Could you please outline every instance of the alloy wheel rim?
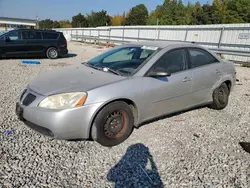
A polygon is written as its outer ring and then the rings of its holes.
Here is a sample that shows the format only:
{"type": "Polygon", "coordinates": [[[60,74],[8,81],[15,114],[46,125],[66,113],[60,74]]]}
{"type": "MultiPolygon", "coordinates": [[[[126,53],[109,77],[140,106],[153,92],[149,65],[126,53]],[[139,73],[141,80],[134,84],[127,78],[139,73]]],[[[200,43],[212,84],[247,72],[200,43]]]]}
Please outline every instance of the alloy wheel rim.
{"type": "Polygon", "coordinates": [[[57,51],[53,49],[54,50],[50,50],[49,53],[50,57],[55,58],[57,55],[57,51]]]}

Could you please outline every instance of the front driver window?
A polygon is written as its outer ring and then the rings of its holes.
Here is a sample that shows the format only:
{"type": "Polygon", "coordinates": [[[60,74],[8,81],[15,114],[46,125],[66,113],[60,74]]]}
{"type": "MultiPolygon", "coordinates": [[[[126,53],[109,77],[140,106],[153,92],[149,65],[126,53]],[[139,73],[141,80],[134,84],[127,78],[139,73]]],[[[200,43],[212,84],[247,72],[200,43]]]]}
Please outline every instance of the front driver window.
{"type": "Polygon", "coordinates": [[[0,31],[0,40],[4,40],[4,34],[5,32],[4,31],[0,31]]]}
{"type": "Polygon", "coordinates": [[[21,40],[21,32],[15,31],[13,31],[9,33],[5,36],[8,37],[9,37],[11,41],[17,40],[21,40]]]}
{"type": "Polygon", "coordinates": [[[164,55],[161,58],[157,63],[157,64],[153,71],[156,72],[165,72],[173,74],[174,73],[179,72],[186,69],[187,64],[186,61],[186,54],[184,49],[179,49],[181,50],[177,50],[170,52],[168,52],[164,55]]]}

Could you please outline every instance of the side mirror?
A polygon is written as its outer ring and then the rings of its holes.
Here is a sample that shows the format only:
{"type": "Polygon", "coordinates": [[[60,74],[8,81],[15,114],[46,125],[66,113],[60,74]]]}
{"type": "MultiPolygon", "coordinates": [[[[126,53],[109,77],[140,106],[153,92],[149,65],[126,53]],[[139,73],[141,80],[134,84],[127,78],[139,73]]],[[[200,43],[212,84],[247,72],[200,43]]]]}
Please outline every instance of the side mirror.
{"type": "Polygon", "coordinates": [[[6,42],[10,42],[10,38],[7,36],[6,35],[5,40],[6,42]]]}
{"type": "Polygon", "coordinates": [[[151,77],[167,77],[171,76],[171,73],[165,72],[151,72],[151,74],[150,72],[148,76],[151,77]]]}

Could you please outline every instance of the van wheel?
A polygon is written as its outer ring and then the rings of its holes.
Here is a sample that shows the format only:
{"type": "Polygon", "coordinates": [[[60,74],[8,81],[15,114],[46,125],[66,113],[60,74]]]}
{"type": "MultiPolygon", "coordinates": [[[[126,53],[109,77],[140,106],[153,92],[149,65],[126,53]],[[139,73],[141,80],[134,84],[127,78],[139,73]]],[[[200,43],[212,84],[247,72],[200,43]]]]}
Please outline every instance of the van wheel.
{"type": "Polygon", "coordinates": [[[209,106],[211,109],[220,110],[224,109],[228,104],[229,99],[229,95],[230,93],[228,88],[226,84],[227,83],[223,83],[223,84],[219,86],[219,87],[214,90],[213,95],[213,103],[209,106]]]}
{"type": "Polygon", "coordinates": [[[99,112],[95,118],[92,126],[91,135],[92,139],[102,145],[102,146],[109,147],[115,146],[123,142],[130,136],[133,131],[134,125],[134,118],[132,110],[127,103],[126,103],[122,101],[117,101],[119,102],[114,102],[106,106],[99,112]]]}
{"type": "Polygon", "coordinates": [[[49,59],[57,59],[59,55],[58,51],[55,47],[51,47],[47,50],[46,55],[49,59]]]}

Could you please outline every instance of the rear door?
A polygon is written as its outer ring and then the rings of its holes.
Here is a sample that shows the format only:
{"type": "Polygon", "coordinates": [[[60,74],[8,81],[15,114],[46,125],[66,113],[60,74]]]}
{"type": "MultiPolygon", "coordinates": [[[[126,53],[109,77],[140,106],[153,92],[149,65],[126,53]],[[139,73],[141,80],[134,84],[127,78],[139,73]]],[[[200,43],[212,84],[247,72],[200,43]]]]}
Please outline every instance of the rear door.
{"type": "Polygon", "coordinates": [[[188,51],[190,63],[190,70],[192,70],[193,74],[194,82],[193,80],[192,94],[193,92],[192,98],[192,102],[197,105],[202,103],[208,100],[212,93],[212,89],[216,83],[219,78],[220,80],[221,74],[221,64],[219,60],[218,60],[211,54],[207,51],[200,48],[188,48],[188,51]]]}
{"type": "Polygon", "coordinates": [[[22,39],[21,32],[22,31],[16,30],[8,32],[6,35],[5,35],[2,49],[2,55],[7,56],[21,56],[25,55],[26,52],[25,47],[25,41],[22,39]]]}
{"type": "Polygon", "coordinates": [[[48,48],[53,46],[57,48],[58,48],[58,42],[59,34],[57,32],[51,31],[43,31],[42,34],[44,45],[44,54],[45,54],[48,48]]]}
{"type": "Polygon", "coordinates": [[[42,40],[42,36],[41,32],[33,30],[25,30],[27,31],[22,31],[22,37],[26,44],[25,48],[28,55],[38,55],[42,53],[43,51],[44,45],[42,40]]]}

